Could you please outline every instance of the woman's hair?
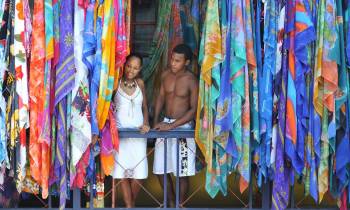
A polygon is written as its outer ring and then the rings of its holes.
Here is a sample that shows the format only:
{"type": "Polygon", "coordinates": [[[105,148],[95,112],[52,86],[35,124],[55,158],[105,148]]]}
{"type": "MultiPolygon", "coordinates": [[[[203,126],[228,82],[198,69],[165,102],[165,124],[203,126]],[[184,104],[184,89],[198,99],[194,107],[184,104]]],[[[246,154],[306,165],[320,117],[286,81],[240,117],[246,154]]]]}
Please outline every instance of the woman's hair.
{"type": "Polygon", "coordinates": [[[131,53],[126,57],[126,61],[124,62],[128,62],[130,58],[131,59],[133,57],[135,57],[139,59],[140,61],[141,67],[143,63],[143,59],[141,55],[137,53],[131,53]]]}

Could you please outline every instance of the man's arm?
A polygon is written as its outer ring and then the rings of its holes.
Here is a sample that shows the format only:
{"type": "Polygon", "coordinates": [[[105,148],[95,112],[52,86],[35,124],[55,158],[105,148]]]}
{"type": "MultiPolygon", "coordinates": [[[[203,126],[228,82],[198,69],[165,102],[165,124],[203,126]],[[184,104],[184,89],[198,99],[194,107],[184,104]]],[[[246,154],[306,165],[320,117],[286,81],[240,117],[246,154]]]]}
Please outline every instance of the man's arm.
{"type": "Polygon", "coordinates": [[[183,116],[172,123],[170,125],[170,129],[173,129],[180,126],[185,124],[189,122],[195,118],[196,114],[198,98],[198,83],[197,79],[193,76],[190,80],[190,108],[183,116]]]}
{"type": "Polygon", "coordinates": [[[153,123],[153,127],[154,127],[158,124],[159,120],[159,116],[164,104],[165,95],[164,86],[163,88],[163,83],[164,73],[161,78],[161,81],[159,93],[156,100],[155,104],[154,119],[153,117],[154,122],[153,123]]]}

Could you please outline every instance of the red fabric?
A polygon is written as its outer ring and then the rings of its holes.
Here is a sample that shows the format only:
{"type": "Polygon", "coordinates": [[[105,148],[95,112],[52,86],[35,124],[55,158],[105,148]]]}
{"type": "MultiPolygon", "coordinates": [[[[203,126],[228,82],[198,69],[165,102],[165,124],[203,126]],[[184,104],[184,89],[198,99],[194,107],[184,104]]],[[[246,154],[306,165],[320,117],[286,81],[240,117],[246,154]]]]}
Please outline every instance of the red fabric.
{"type": "Polygon", "coordinates": [[[340,210],[347,210],[347,193],[345,188],[344,190],[341,197],[341,201],[340,210]]]}
{"type": "Polygon", "coordinates": [[[79,161],[76,167],[76,176],[73,182],[72,187],[73,187],[77,188],[82,189],[85,183],[86,172],[86,168],[87,168],[89,164],[90,150],[90,145],[86,150],[82,157],[79,161]]]}

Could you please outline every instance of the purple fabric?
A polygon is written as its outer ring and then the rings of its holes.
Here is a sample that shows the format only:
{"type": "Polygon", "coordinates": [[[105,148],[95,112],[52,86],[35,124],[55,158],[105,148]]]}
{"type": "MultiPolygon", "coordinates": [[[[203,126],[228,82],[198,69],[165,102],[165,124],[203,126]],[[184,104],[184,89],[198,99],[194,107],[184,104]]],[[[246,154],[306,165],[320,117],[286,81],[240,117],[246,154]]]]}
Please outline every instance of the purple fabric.
{"type": "Polygon", "coordinates": [[[287,53],[284,46],[282,65],[281,87],[279,88],[280,92],[279,104],[278,113],[278,129],[276,149],[276,163],[275,176],[273,180],[272,205],[271,209],[286,209],[288,205],[289,199],[289,170],[285,167],[284,152],[285,130],[286,120],[285,116],[286,110],[286,96],[287,76],[288,72],[287,71],[287,53]]]}

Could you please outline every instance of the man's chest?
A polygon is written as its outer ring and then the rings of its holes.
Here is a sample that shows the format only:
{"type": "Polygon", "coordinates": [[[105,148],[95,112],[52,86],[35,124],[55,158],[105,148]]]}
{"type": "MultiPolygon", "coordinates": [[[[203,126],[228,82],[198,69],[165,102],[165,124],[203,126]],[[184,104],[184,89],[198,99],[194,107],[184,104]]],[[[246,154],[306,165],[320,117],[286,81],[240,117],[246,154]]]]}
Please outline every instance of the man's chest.
{"type": "Polygon", "coordinates": [[[188,84],[185,79],[181,78],[168,78],[164,81],[164,85],[165,93],[168,95],[182,96],[187,96],[189,91],[188,88],[188,84]]]}

